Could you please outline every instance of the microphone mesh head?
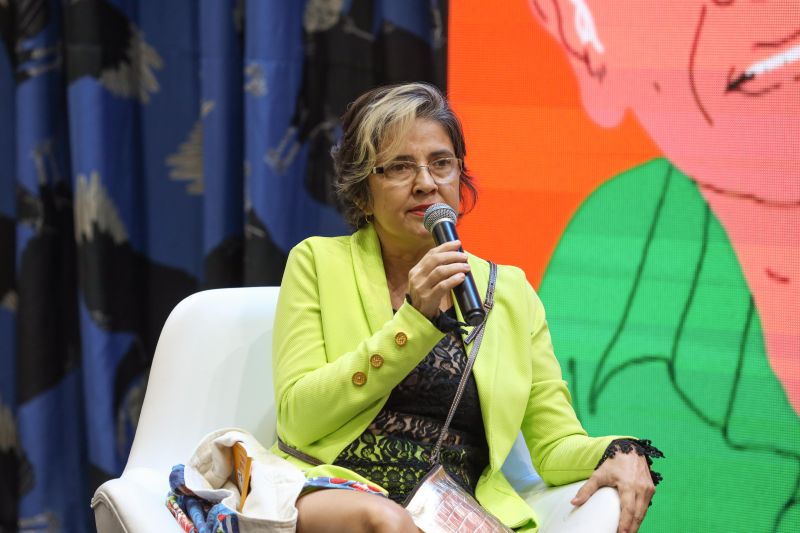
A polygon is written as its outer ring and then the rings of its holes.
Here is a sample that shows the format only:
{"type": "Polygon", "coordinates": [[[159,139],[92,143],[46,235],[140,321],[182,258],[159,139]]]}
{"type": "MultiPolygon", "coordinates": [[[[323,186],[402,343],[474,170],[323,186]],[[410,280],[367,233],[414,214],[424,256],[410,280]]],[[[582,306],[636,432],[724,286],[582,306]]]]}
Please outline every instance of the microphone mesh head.
{"type": "Polygon", "coordinates": [[[436,223],[444,219],[448,219],[454,223],[457,221],[457,213],[452,207],[445,203],[436,203],[427,208],[423,220],[423,225],[429,233],[436,224],[436,223]]]}

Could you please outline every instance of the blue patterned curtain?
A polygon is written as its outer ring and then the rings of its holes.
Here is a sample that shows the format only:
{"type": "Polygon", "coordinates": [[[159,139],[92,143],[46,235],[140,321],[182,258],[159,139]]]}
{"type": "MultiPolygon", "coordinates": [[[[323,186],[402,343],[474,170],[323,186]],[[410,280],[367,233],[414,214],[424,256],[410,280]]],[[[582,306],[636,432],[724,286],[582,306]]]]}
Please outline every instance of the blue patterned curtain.
{"type": "MultiPolygon", "coordinates": [[[[0,375],[0,530],[86,531],[94,527],[87,502],[100,482],[121,473],[131,444],[159,331],[174,304],[192,292],[212,287],[278,284],[289,248],[307,236],[347,233],[332,193],[329,150],[341,131],[338,119],[346,103],[371,86],[403,80],[429,80],[444,88],[446,51],[446,2],[442,0],[306,0],[0,0],[0,375]]],[[[192,406],[169,406],[177,413],[192,406]]]]}

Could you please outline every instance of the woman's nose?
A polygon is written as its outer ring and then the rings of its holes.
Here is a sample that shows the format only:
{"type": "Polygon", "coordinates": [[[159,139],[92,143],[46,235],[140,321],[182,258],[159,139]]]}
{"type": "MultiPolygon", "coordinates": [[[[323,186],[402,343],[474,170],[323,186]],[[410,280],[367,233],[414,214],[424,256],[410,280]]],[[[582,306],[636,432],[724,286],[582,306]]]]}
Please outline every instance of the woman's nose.
{"type": "Polygon", "coordinates": [[[420,166],[416,174],[414,181],[414,193],[428,193],[436,189],[437,185],[427,166],[420,166]]]}

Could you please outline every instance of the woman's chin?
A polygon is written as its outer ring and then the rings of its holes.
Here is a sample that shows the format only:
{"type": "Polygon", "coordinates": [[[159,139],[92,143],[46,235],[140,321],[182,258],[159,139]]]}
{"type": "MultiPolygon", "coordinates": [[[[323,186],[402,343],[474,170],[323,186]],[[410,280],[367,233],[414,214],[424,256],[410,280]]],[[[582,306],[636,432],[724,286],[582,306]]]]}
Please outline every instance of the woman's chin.
{"type": "Polygon", "coordinates": [[[433,247],[435,244],[432,235],[424,227],[421,222],[418,224],[413,225],[409,229],[408,235],[409,237],[409,244],[415,243],[415,245],[433,247]]]}

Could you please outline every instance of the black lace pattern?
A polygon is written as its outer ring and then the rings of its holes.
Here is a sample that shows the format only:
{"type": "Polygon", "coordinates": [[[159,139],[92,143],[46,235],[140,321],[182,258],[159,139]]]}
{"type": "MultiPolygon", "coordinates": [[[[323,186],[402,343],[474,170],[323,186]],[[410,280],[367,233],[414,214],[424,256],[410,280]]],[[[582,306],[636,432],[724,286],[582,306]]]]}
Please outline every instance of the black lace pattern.
{"type": "MultiPolygon", "coordinates": [[[[467,356],[460,338],[455,332],[446,335],[423,360],[392,392],[386,404],[366,430],[340,453],[334,464],[350,469],[387,489],[392,500],[402,503],[431,467],[429,457],[445,420],[467,362],[467,356]]],[[[488,450],[481,413],[477,388],[474,377],[470,374],[462,398],[442,446],[439,461],[449,474],[466,490],[473,494],[480,474],[488,463],[488,450]]]]}

